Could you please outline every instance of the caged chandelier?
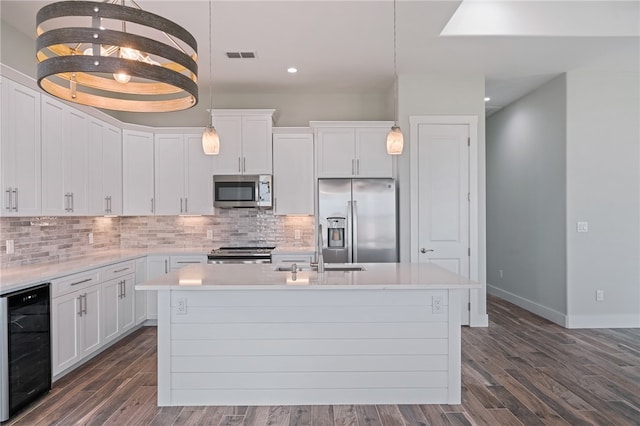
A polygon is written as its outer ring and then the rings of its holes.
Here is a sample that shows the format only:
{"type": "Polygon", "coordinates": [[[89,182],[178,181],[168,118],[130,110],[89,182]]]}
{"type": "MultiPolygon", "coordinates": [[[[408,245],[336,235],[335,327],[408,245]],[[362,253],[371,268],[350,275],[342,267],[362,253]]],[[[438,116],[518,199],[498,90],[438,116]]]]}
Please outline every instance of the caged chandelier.
{"type": "Polygon", "coordinates": [[[103,2],[81,1],[63,1],[50,4],[40,9],[37,14],[37,33],[36,48],[38,85],[45,91],[59,98],[72,102],[104,109],[134,112],[163,112],[183,110],[194,106],[198,103],[197,68],[197,41],[187,30],[173,22],[158,15],[142,10],[135,0],[130,0],[134,7],[126,6],[124,0],[108,0],[103,2]]]}

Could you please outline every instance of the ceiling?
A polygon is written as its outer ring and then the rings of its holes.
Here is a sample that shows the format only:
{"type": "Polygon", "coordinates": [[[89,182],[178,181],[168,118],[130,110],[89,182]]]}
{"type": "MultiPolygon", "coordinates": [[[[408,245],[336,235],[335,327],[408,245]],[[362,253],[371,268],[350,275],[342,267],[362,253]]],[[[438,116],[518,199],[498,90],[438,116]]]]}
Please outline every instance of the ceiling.
{"type": "MultiPolygon", "coordinates": [[[[483,73],[486,77],[486,94],[492,98],[486,105],[488,114],[512,102],[560,73],[586,66],[611,67],[637,70],[640,66],[640,1],[601,1],[449,0],[445,1],[417,0],[398,0],[396,5],[397,19],[397,73],[483,73]]],[[[393,85],[393,1],[289,0],[224,1],[214,0],[212,6],[213,86],[216,91],[276,92],[299,91],[309,92],[338,91],[359,92],[389,90],[393,85]],[[256,53],[256,59],[227,59],[226,51],[251,51],[256,53]],[[292,66],[298,68],[298,74],[290,74],[285,71],[292,66]]],[[[170,19],[184,27],[193,34],[199,44],[200,82],[207,84],[209,77],[209,5],[207,1],[136,0],[142,8],[170,19]]],[[[39,8],[53,1],[0,0],[2,20],[35,39],[35,16],[39,8]]]]}

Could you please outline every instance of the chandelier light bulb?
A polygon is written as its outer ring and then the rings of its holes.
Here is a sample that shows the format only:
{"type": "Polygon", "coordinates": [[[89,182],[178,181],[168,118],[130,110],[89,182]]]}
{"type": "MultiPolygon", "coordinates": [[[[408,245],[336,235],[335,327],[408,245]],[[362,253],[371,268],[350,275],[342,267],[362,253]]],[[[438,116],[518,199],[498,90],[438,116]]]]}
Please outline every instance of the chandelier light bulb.
{"type": "Polygon", "coordinates": [[[121,73],[114,73],[113,76],[116,81],[120,83],[125,84],[129,82],[131,78],[131,76],[123,72],[119,72],[121,73]]]}

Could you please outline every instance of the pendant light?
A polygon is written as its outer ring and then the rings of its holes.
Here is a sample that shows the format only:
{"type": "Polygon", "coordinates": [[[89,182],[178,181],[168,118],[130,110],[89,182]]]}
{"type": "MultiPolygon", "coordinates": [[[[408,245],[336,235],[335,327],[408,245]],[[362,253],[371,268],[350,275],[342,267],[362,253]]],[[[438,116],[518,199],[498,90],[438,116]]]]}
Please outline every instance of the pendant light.
{"type": "Polygon", "coordinates": [[[402,154],[403,148],[403,135],[401,130],[397,123],[398,121],[398,88],[397,65],[397,52],[396,5],[396,0],[393,0],[393,18],[394,22],[393,26],[394,34],[394,48],[393,46],[394,53],[394,124],[387,136],[386,148],[389,155],[398,155],[402,154]]]}
{"type": "Polygon", "coordinates": [[[213,81],[212,69],[212,0],[209,0],[209,94],[210,106],[209,110],[210,120],[210,124],[206,127],[202,137],[202,146],[205,155],[219,155],[220,143],[219,136],[213,124],[213,117],[212,112],[213,108],[212,101],[212,79],[213,81]]]}
{"type": "Polygon", "coordinates": [[[125,6],[125,0],[105,0],[104,2],[84,1],[62,1],[46,5],[38,11],[36,19],[36,31],[37,81],[40,88],[52,95],[67,101],[104,109],[135,112],[162,112],[184,110],[197,104],[198,98],[197,75],[197,41],[187,30],[175,23],[158,15],[142,10],[135,0],[126,0],[134,6],[125,6]],[[74,26],[64,26],[71,21],[74,26]]]}

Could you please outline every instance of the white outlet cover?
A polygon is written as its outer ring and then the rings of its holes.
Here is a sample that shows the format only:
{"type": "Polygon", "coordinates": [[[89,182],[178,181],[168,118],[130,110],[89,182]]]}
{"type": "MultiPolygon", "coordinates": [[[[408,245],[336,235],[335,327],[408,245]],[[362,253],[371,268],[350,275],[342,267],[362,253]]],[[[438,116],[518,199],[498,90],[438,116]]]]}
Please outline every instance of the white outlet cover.
{"type": "Polygon", "coordinates": [[[577,232],[582,233],[587,233],[588,231],[588,222],[586,221],[578,221],[577,224],[577,232]]]}

